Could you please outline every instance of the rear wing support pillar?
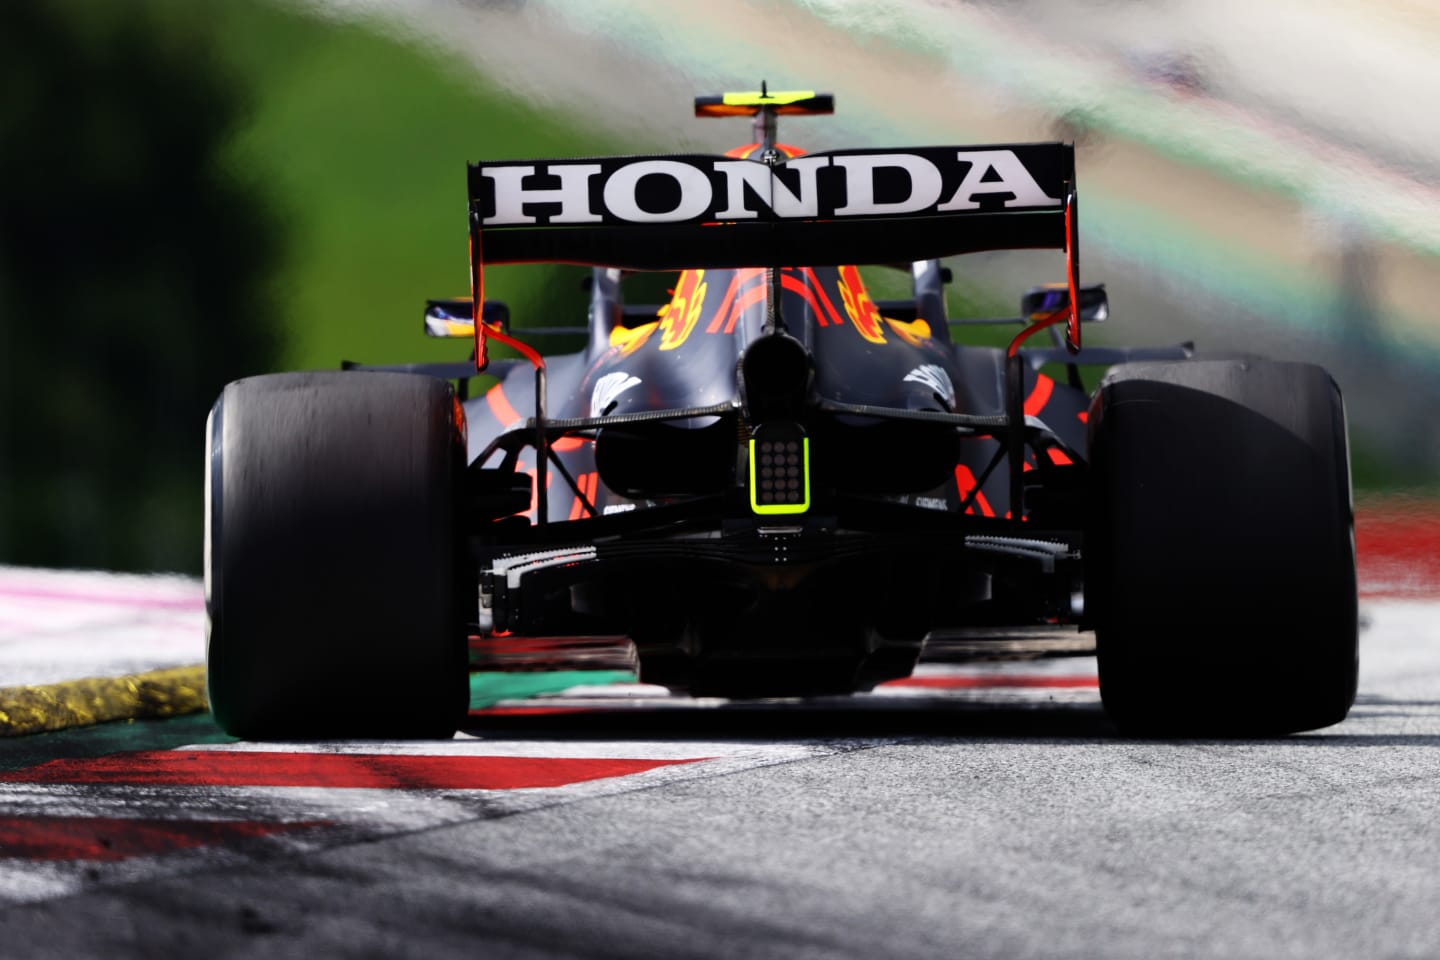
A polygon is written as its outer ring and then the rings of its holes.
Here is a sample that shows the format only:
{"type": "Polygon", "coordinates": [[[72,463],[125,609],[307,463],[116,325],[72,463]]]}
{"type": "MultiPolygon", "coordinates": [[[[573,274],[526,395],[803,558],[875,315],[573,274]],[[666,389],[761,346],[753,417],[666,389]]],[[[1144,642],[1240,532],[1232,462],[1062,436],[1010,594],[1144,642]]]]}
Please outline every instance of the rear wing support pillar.
{"type": "Polygon", "coordinates": [[[1071,355],[1079,354],[1081,347],[1077,200],[1072,173],[1067,189],[1064,209],[1067,303],[1059,309],[1036,319],[1021,331],[1008,345],[1005,372],[1007,432],[1006,449],[1009,472],[1009,496],[1012,517],[1018,521],[1024,516],[1023,484],[1025,441],[1019,426],[1025,423],[1024,399],[1025,395],[1024,371],[1025,361],[1018,351],[1024,341],[1037,332],[1063,322],[1065,326],[1065,346],[1071,355]]]}
{"type": "Polygon", "coordinates": [[[505,332],[498,324],[492,326],[483,319],[484,282],[483,245],[480,216],[472,200],[470,212],[470,262],[472,313],[475,340],[474,349],[476,373],[484,372],[489,362],[487,350],[488,339],[492,338],[516,350],[531,363],[534,370],[534,422],[536,455],[535,496],[537,524],[543,525],[548,522],[548,487],[550,452],[546,427],[547,413],[547,371],[544,359],[537,350],[505,332]]]}

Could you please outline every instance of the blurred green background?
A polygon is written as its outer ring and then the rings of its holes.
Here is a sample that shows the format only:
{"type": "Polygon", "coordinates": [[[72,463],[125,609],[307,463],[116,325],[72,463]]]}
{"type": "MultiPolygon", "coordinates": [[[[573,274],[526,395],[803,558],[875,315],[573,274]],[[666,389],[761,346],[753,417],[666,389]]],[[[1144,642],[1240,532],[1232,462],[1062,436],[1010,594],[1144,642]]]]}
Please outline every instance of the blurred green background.
{"type": "MultiPolygon", "coordinates": [[[[19,1],[0,4],[0,174],[5,196],[0,232],[0,563],[199,571],[203,421],[210,404],[228,380],[268,370],[335,367],[342,358],[370,362],[464,358],[464,346],[421,337],[423,298],[467,294],[464,169],[467,157],[565,154],[611,146],[579,118],[535,110],[426,52],[366,25],[325,20],[294,6],[244,0],[128,0],[124,3],[19,1]]],[[[576,315],[585,302],[572,271],[491,270],[487,287],[523,317],[576,315]]]]}
{"type": "MultiPolygon", "coordinates": [[[[806,75],[779,79],[838,91],[841,112],[872,125],[846,128],[843,120],[802,120],[790,129],[796,142],[821,147],[860,131],[886,142],[912,142],[931,105],[885,99],[889,91],[876,80],[920,66],[917,57],[937,56],[925,34],[862,42],[863,52],[894,59],[862,75],[846,64],[804,59],[835,48],[800,29],[791,48],[773,44],[757,54],[743,29],[726,61],[701,64],[695,50],[720,50],[727,40],[692,14],[674,13],[664,4],[436,3],[428,14],[391,1],[397,20],[347,2],[298,3],[283,0],[7,0],[0,4],[0,563],[128,569],[199,571],[203,417],[228,380],[263,371],[334,367],[343,359],[367,362],[461,359],[465,346],[421,336],[420,308],[426,296],[464,295],[465,269],[464,161],[705,147],[742,141],[738,124],[706,131],[703,143],[685,122],[690,96],[720,86],[756,87],[758,62],[778,59],[806,75]],[[528,26],[533,36],[564,20],[582,40],[557,48],[553,58],[509,50],[509,60],[461,55],[466,37],[451,35],[449,44],[436,41],[448,31],[472,30],[491,58],[501,57],[501,30],[528,26]],[[534,78],[553,76],[590,96],[541,95],[534,78]],[[694,67],[681,75],[661,68],[667,56],[694,67]],[[405,16],[426,20],[425,29],[401,29],[405,16]],[[610,91],[633,85],[635,103],[610,91]],[[674,114],[659,114],[649,105],[672,102],[674,114]]],[[[507,268],[487,271],[487,295],[509,302],[518,325],[578,323],[585,300],[573,269],[507,268]]],[[[1434,487],[1433,458],[1355,433],[1356,485],[1366,491],[1434,487]]],[[[1008,273],[993,285],[959,283],[954,313],[996,314],[1014,309],[1008,273]]],[[[833,22],[854,5],[744,3],[742,13],[793,20],[816,8],[833,22]]],[[[1138,223],[1100,205],[1089,207],[1099,236],[1146,237],[1138,223]]],[[[1082,136],[1108,122],[1103,108],[1060,116],[1082,136]]],[[[1145,249],[1121,251],[1144,267],[1145,249]]]]}

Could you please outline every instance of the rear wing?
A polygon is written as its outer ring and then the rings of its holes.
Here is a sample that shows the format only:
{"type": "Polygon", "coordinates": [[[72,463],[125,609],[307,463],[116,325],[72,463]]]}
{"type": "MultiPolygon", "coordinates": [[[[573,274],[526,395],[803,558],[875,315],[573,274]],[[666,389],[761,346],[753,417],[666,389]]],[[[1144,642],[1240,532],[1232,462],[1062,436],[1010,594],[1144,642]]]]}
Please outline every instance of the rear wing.
{"type": "Polygon", "coordinates": [[[471,164],[469,170],[471,269],[478,369],[485,368],[487,335],[512,342],[482,322],[484,264],[547,262],[646,270],[799,266],[905,262],[987,250],[1047,248],[1066,251],[1069,305],[1030,327],[1011,347],[1042,327],[1066,320],[1068,346],[1079,350],[1077,221],[1073,145],[1058,143],[830,151],[787,158],[770,151],[763,161],[708,155],[637,156],[471,164]]]}

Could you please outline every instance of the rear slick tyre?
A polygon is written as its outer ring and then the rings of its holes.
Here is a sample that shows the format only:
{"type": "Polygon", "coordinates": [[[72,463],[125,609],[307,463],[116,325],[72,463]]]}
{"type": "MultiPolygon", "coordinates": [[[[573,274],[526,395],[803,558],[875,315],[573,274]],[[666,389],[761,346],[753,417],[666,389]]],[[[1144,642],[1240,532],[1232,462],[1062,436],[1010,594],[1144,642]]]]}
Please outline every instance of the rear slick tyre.
{"type": "Polygon", "coordinates": [[[1097,633],[1101,691],[1106,711],[1123,732],[1142,735],[1267,736],[1323,727],[1343,720],[1354,701],[1358,668],[1356,578],[1346,423],[1340,392],[1326,371],[1314,365],[1244,358],[1126,365],[1112,369],[1096,392],[1089,418],[1092,483],[1091,518],[1086,538],[1086,612],[1097,633]]]}
{"type": "Polygon", "coordinates": [[[457,583],[456,489],[464,462],[463,423],[449,383],[423,376],[377,372],[315,372],[262,376],[230,383],[216,402],[207,425],[206,530],[207,669],[211,710],[226,733],[251,740],[338,737],[451,737],[468,706],[466,644],[457,583]]]}

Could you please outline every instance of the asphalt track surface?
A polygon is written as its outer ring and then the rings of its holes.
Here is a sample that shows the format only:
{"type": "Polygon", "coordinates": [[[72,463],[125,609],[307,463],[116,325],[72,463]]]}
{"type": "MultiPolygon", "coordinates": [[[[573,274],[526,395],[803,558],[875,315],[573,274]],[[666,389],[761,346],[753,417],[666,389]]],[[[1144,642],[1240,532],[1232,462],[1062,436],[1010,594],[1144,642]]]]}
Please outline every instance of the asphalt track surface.
{"type": "Polygon", "coordinates": [[[475,711],[464,735],[443,743],[235,744],[201,715],[95,726],[0,741],[0,953],[8,957],[248,956],[723,957],[1433,957],[1440,953],[1440,655],[1440,606],[1429,600],[1368,598],[1361,699],[1347,722],[1316,734],[1260,741],[1135,741],[1119,737],[1102,716],[1089,657],[927,668],[913,681],[854,699],[754,705],[677,701],[635,684],[585,687],[475,711]]]}

